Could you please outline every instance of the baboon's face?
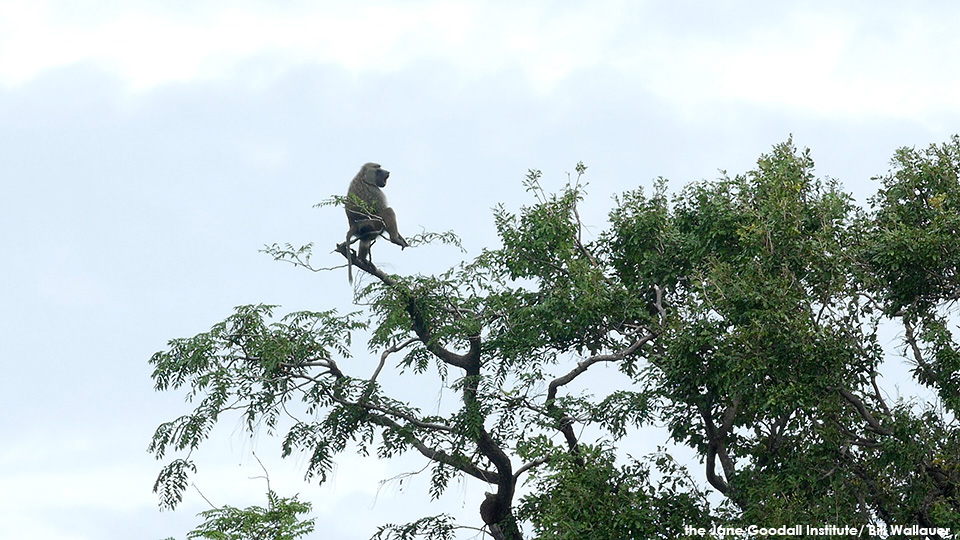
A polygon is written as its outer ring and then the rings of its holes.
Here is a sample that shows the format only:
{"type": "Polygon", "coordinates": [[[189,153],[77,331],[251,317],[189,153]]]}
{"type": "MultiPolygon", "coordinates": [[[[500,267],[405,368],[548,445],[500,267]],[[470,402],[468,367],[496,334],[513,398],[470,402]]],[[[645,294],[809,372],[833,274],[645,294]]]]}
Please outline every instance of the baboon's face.
{"type": "Polygon", "coordinates": [[[377,185],[382,188],[386,186],[387,179],[390,173],[386,170],[379,167],[376,171],[376,176],[375,180],[377,185]]]}

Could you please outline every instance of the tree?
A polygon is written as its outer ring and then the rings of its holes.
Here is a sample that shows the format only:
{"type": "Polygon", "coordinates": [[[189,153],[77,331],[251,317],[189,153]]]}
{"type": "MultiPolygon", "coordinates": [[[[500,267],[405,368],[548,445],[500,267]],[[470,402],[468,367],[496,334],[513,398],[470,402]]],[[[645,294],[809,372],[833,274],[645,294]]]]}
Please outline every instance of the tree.
{"type": "MultiPolygon", "coordinates": [[[[164,466],[155,486],[165,507],[176,506],[195,466],[189,458],[225,410],[242,409],[250,431],[262,424],[276,430],[281,411],[298,401],[313,420],[299,420],[284,429],[283,455],[303,450],[310,456],[306,476],[324,481],[336,455],[352,444],[383,459],[414,450],[432,464],[430,494],[439,497],[453,477],[470,476],[493,486],[479,510],[484,527],[497,539],[522,539],[521,527],[539,538],[681,537],[688,527],[856,523],[880,526],[960,527],[957,344],[948,327],[957,287],[960,140],[921,153],[901,149],[870,212],[858,208],[836,181],[815,179],[809,151],[797,151],[791,140],[776,146],[747,174],[692,184],[671,197],[662,178],[648,197],[640,188],[617,197],[608,230],[585,242],[579,213],[584,165],[557,195],[544,192],[539,171],[530,171],[524,184],[536,202],[514,214],[499,206],[494,215],[502,245],[438,276],[389,276],[340,245],[337,250],[373,278],[356,296],[368,313],[295,312],[275,320],[273,305],[243,306],[208,332],[174,341],[151,358],[157,390],[184,388],[198,403],[192,412],[158,427],[150,449],[161,459],[169,448],[188,453],[164,466]],[[876,334],[881,321],[901,321],[917,380],[938,390],[943,407],[887,401],[877,381],[884,353],[876,334]],[[402,353],[397,367],[415,374],[429,373],[459,393],[458,407],[432,415],[387,393],[378,381],[390,357],[402,353]],[[620,455],[617,446],[627,436],[657,422],[666,426],[673,440],[693,448],[702,459],[706,481],[724,500],[712,506],[707,493],[665,450],[637,461],[620,455]],[[357,330],[370,330],[369,349],[381,352],[378,368],[368,377],[346,372],[338,360],[351,357],[350,339],[357,330]],[[602,365],[615,367],[623,376],[596,396],[572,389],[579,376],[602,365]],[[516,495],[523,480],[534,488],[528,495],[516,495]]],[[[453,538],[457,524],[443,514],[380,529],[378,538],[453,538]]],[[[277,259],[310,268],[311,247],[271,246],[265,250],[277,259]]],[[[412,245],[432,239],[455,242],[455,236],[428,234],[410,240],[412,245]]]]}
{"type": "Polygon", "coordinates": [[[274,491],[267,490],[268,504],[267,508],[254,506],[243,509],[226,506],[205,511],[200,514],[206,521],[187,535],[188,539],[232,540],[295,540],[313,532],[315,519],[300,520],[298,516],[309,512],[311,508],[310,503],[298,501],[296,496],[292,498],[279,497],[274,491]]]}

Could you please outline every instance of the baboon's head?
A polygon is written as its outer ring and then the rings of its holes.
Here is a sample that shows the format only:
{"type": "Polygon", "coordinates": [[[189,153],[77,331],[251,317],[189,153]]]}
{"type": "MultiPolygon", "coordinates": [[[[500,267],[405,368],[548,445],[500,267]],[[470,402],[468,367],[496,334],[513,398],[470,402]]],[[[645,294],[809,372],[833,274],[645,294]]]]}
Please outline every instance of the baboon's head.
{"type": "Polygon", "coordinates": [[[362,167],[363,173],[364,181],[377,186],[381,188],[385,187],[389,175],[389,171],[382,169],[380,165],[376,163],[367,163],[362,167]]]}

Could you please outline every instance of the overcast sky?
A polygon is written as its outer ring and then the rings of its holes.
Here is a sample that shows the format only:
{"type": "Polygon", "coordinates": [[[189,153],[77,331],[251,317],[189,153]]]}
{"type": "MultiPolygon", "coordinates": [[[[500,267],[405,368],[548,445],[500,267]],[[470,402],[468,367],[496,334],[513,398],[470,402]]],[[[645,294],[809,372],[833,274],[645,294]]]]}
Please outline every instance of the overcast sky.
{"type": "MultiPolygon", "coordinates": [[[[529,204],[520,182],[528,168],[542,169],[547,188],[558,189],[579,160],[589,166],[583,216],[599,233],[615,194],[667,176],[675,185],[750,170],[761,153],[793,134],[797,146],[810,147],[820,176],[835,177],[862,201],[876,189],[869,177],[886,172],[894,148],[942,142],[960,129],[960,4],[941,2],[665,2],[466,2],[417,0],[404,2],[84,1],[0,0],[0,233],[5,254],[0,271],[0,435],[0,537],[62,540],[183,539],[207,505],[194,489],[177,512],[158,512],[151,486],[161,465],[144,451],[156,426],[189,410],[178,393],[153,393],[148,358],[171,338],[192,336],[224,318],[236,304],[281,303],[285,311],[350,307],[345,268],[317,275],[274,262],[257,250],[272,242],[317,243],[316,263],[333,267],[343,259],[329,252],[346,231],[342,209],[311,206],[342,192],[362,162],[377,161],[392,172],[388,193],[404,233],[453,230],[462,236],[470,258],[496,243],[490,207],[529,204]]],[[[441,502],[426,506],[426,479],[388,483],[378,493],[378,481],[424,464],[416,457],[394,466],[344,456],[329,487],[302,483],[303,460],[278,460],[278,443],[264,435],[250,442],[229,419],[197,458],[196,486],[215,504],[265,504],[253,449],[265,460],[276,491],[313,502],[324,539],[368,538],[377,524],[407,520],[438,511],[460,512],[476,524],[481,485],[454,486],[441,502]]],[[[446,246],[425,246],[402,252],[384,241],[374,257],[392,272],[438,272],[464,257],[446,246]]],[[[376,362],[358,347],[357,366],[376,362]]]]}

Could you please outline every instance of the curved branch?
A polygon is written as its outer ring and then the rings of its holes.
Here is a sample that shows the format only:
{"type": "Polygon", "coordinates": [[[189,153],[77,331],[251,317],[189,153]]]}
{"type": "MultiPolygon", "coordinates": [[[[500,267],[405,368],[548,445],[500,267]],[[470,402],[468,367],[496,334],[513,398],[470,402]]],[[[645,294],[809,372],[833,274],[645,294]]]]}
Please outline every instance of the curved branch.
{"type": "Polygon", "coordinates": [[[875,432],[882,435],[892,435],[893,433],[890,429],[884,428],[869,411],[861,400],[854,394],[842,387],[835,388],[844,399],[856,408],[862,419],[867,422],[870,429],[875,432]]]}
{"type": "Polygon", "coordinates": [[[935,372],[928,362],[924,359],[923,354],[918,344],[915,333],[915,329],[909,317],[905,315],[902,318],[902,322],[905,332],[905,340],[909,345],[914,356],[914,360],[929,380],[934,381],[939,380],[935,372]]]}
{"type": "MultiPolygon", "coordinates": [[[[474,465],[464,458],[457,458],[447,453],[442,450],[438,450],[428,446],[419,439],[409,434],[409,441],[423,456],[429,459],[454,468],[487,483],[497,483],[499,475],[496,473],[482,469],[474,465]]],[[[388,427],[399,430],[403,428],[401,425],[385,415],[372,413],[368,416],[373,422],[384,427],[388,427]]]]}
{"type": "Polygon", "coordinates": [[[360,258],[349,248],[349,243],[346,242],[336,245],[335,250],[343,255],[347,258],[348,264],[352,263],[355,267],[359,268],[376,277],[388,285],[395,285],[397,281],[392,278],[378,269],[372,262],[360,258]]]}
{"type": "Polygon", "coordinates": [[[369,380],[371,383],[375,381],[384,367],[387,357],[391,354],[400,351],[417,340],[413,338],[410,338],[402,342],[395,344],[384,351],[381,355],[379,364],[375,371],[372,375],[369,380]]]}
{"type": "Polygon", "coordinates": [[[480,340],[479,335],[468,338],[470,345],[469,351],[462,355],[446,349],[438,344],[429,328],[429,325],[417,303],[415,297],[407,291],[408,295],[406,310],[411,319],[411,326],[417,336],[427,349],[431,353],[447,364],[466,370],[468,373],[473,369],[479,370],[480,340]]]}
{"type": "Polygon", "coordinates": [[[706,459],[706,477],[709,483],[721,493],[725,495],[729,494],[729,487],[725,480],[716,473],[716,461],[718,445],[711,441],[709,441],[706,459]]]}
{"type": "Polygon", "coordinates": [[[716,461],[719,457],[724,475],[728,480],[736,471],[735,464],[726,449],[726,437],[733,424],[739,405],[739,399],[735,398],[732,403],[724,411],[721,425],[719,429],[715,424],[708,406],[703,404],[697,406],[704,424],[708,443],[706,459],[706,476],[709,483],[741,508],[745,509],[744,503],[731,488],[725,479],[719,476],[716,471],[716,461]]]}
{"type": "Polygon", "coordinates": [[[577,377],[588,370],[591,366],[599,362],[613,362],[623,360],[637,351],[640,347],[654,338],[657,335],[652,332],[638,339],[628,346],[613,354],[601,355],[595,355],[578,363],[576,367],[566,374],[551,381],[548,386],[548,391],[546,400],[548,403],[554,400],[556,396],[558,388],[570,383],[577,377]]]}
{"type": "Polygon", "coordinates": [[[515,471],[513,477],[515,482],[518,480],[520,475],[527,471],[545,463],[549,461],[550,457],[543,457],[527,463],[523,465],[515,471]]]}
{"type": "MultiPolygon", "coordinates": [[[[442,347],[434,342],[432,334],[429,330],[428,324],[416,303],[416,298],[406,290],[408,296],[406,310],[411,319],[412,328],[420,340],[430,352],[446,363],[462,369],[466,369],[479,358],[479,337],[470,338],[470,351],[462,355],[453,352],[442,347]]],[[[335,251],[339,252],[357,267],[376,277],[387,286],[397,286],[398,282],[378,269],[372,262],[361,259],[350,249],[348,242],[336,245],[335,251]]]]}
{"type": "Polygon", "coordinates": [[[576,367],[566,374],[553,380],[549,384],[545,404],[548,414],[553,417],[558,423],[557,427],[564,436],[570,453],[578,452],[578,441],[573,428],[574,419],[566,415],[554,404],[559,387],[566,385],[585,372],[593,365],[600,362],[613,362],[622,360],[633,354],[644,344],[653,338],[655,334],[649,333],[616,353],[605,355],[595,355],[578,363],[576,367]]]}

